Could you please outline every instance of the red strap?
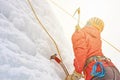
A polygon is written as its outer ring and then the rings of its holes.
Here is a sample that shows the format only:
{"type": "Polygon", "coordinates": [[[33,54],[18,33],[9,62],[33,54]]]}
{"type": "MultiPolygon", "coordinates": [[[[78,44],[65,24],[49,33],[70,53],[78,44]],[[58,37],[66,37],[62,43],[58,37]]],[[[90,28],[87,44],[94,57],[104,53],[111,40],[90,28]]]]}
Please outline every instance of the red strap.
{"type": "Polygon", "coordinates": [[[56,62],[60,63],[62,61],[58,58],[56,57],[54,58],[56,62]]]}

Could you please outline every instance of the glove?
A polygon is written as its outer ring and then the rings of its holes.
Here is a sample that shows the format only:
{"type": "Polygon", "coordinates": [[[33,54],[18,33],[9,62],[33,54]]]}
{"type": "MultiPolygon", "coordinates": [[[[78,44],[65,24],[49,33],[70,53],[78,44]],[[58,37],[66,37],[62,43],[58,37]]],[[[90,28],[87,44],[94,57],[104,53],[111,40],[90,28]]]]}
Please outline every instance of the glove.
{"type": "Polygon", "coordinates": [[[65,80],[79,80],[82,76],[82,74],[78,73],[75,71],[74,70],[73,74],[67,76],[65,80]]]}
{"type": "Polygon", "coordinates": [[[68,75],[65,80],[72,80],[71,76],[72,77],[73,76],[69,75],[68,75]]]}
{"type": "Polygon", "coordinates": [[[77,72],[75,70],[71,76],[72,80],[79,80],[82,76],[83,75],[77,72]]]}
{"type": "Polygon", "coordinates": [[[81,29],[79,25],[76,25],[75,27],[75,31],[77,31],[81,29]]]}

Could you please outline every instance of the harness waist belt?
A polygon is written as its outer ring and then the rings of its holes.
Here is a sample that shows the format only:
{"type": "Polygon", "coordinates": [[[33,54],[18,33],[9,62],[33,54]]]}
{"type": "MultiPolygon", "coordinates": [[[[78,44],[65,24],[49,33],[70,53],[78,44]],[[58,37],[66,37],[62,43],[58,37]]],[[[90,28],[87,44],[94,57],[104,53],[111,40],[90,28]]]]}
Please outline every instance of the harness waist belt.
{"type": "Polygon", "coordinates": [[[86,66],[93,61],[104,61],[102,60],[107,61],[112,61],[110,59],[104,56],[92,56],[87,59],[84,67],[88,67],[86,66]]]}

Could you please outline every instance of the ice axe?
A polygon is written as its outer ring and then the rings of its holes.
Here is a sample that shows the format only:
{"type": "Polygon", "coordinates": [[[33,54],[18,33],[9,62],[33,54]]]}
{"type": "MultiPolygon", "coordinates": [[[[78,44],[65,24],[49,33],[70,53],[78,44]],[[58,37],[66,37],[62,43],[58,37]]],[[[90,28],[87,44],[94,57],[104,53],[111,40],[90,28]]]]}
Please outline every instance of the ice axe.
{"type": "Polygon", "coordinates": [[[50,59],[54,59],[56,62],[60,64],[60,65],[63,69],[67,77],[69,74],[69,73],[67,69],[62,61],[63,60],[60,60],[57,56],[57,54],[55,54],[51,56],[50,59]]]}
{"type": "Polygon", "coordinates": [[[80,30],[81,28],[79,24],[80,22],[80,8],[78,8],[73,15],[74,16],[77,12],[78,14],[78,21],[76,27],[75,25],[75,30],[80,30]]]}

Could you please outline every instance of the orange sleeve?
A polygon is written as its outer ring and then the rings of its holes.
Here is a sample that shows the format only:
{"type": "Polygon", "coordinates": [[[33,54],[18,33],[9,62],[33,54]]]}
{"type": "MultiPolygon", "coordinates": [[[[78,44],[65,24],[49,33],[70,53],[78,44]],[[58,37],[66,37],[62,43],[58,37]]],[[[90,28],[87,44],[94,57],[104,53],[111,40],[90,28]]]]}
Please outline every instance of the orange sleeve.
{"type": "Polygon", "coordinates": [[[85,33],[81,31],[77,32],[75,32],[72,37],[72,41],[73,47],[75,58],[74,59],[74,63],[75,71],[81,74],[82,71],[86,60],[87,49],[87,45],[85,33]]]}

